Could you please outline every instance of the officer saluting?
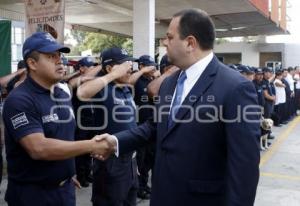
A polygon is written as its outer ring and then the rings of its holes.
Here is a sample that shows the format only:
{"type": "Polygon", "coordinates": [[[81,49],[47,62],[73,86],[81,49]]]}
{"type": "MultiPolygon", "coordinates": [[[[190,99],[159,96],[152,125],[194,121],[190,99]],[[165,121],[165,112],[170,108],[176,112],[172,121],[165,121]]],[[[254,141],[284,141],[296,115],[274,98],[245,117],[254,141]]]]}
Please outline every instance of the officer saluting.
{"type": "Polygon", "coordinates": [[[64,71],[60,56],[60,52],[68,53],[70,49],[58,44],[52,36],[48,33],[42,32],[38,32],[29,37],[25,42],[23,46],[23,57],[27,65],[28,72],[28,76],[24,82],[10,93],[4,105],[3,113],[3,117],[6,130],[5,135],[6,154],[7,158],[8,182],[5,198],[9,206],[29,206],[36,205],[43,206],[50,205],[75,206],[75,190],[74,183],[76,183],[73,177],[75,173],[74,156],[90,153],[101,155],[104,151],[109,151],[109,146],[98,137],[88,140],[73,142],[75,127],[74,115],[72,109],[70,101],[70,96],[62,89],[55,86],[64,76],[64,71]]]}

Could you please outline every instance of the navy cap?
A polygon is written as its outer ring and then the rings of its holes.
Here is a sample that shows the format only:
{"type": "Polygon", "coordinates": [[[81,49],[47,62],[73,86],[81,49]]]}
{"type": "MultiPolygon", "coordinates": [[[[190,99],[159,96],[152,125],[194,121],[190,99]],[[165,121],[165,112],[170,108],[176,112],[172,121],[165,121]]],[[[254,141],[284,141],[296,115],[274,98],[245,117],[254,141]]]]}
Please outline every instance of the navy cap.
{"type": "Polygon", "coordinates": [[[134,61],[138,60],[128,55],[127,51],[125,49],[117,48],[119,47],[114,47],[112,48],[106,49],[103,51],[101,53],[100,57],[103,68],[104,67],[113,63],[121,64],[122,63],[126,61],[134,61]]]}
{"type": "Polygon", "coordinates": [[[255,74],[263,74],[263,70],[260,68],[255,68],[255,74]]]}
{"type": "Polygon", "coordinates": [[[46,53],[51,53],[57,51],[59,51],[65,53],[69,53],[70,51],[71,50],[67,47],[65,47],[57,42],[49,33],[45,32],[36,32],[26,39],[23,45],[23,58],[25,59],[27,55],[31,53],[32,51],[36,51],[46,53]]]}
{"type": "Polygon", "coordinates": [[[272,72],[272,68],[268,67],[264,67],[262,70],[264,71],[262,72],[272,72]]]}
{"type": "Polygon", "coordinates": [[[160,72],[163,73],[164,68],[169,66],[172,65],[168,60],[168,59],[167,55],[164,55],[161,60],[160,63],[160,72]]]}
{"type": "Polygon", "coordinates": [[[243,65],[239,65],[238,68],[237,68],[240,73],[253,74],[254,72],[247,66],[243,65]]]}
{"type": "Polygon", "coordinates": [[[238,70],[238,66],[233,64],[230,64],[227,66],[234,70],[238,70]]]}
{"type": "Polygon", "coordinates": [[[90,57],[85,57],[81,59],[78,61],[78,65],[81,66],[83,66],[90,67],[95,65],[95,63],[94,63],[92,58],[90,57]]]}
{"type": "Polygon", "coordinates": [[[147,55],[143,55],[138,59],[138,63],[141,65],[148,66],[157,66],[157,64],[153,58],[151,56],[147,55]]]}

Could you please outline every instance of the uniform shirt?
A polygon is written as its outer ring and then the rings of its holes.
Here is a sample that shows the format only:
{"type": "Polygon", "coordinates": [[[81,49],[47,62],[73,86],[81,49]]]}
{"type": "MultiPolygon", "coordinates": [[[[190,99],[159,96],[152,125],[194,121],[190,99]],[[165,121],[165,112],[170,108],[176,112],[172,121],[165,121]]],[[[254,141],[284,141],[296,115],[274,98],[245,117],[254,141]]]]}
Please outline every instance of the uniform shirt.
{"type": "MultiPolygon", "coordinates": [[[[269,81],[265,79],[263,79],[262,84],[263,91],[267,91],[270,96],[274,96],[275,94],[273,92],[272,87],[269,81]]],[[[267,99],[265,99],[266,102],[270,103],[274,102],[267,99]]]]}
{"type": "Polygon", "coordinates": [[[139,106],[138,113],[138,121],[139,123],[143,123],[148,119],[152,117],[153,117],[153,109],[152,109],[147,106],[153,106],[153,104],[152,100],[149,99],[147,89],[148,84],[152,81],[151,80],[142,76],[138,79],[138,80],[135,85],[134,99],[137,106],[138,105],[139,106]]]}
{"type": "Polygon", "coordinates": [[[97,127],[100,134],[104,133],[108,133],[113,134],[121,131],[130,129],[137,126],[136,119],[136,106],[133,99],[130,89],[127,87],[118,87],[113,83],[109,83],[104,89],[99,92],[93,97],[94,105],[94,109],[96,118],[95,119],[97,127]]]}
{"type": "MultiPolygon", "coordinates": [[[[77,96],[76,94],[77,92],[77,88],[73,89],[72,103],[74,110],[75,116],[77,123],[76,133],[76,137],[80,138],[85,136],[86,135],[86,131],[89,128],[95,127],[95,117],[93,103],[90,101],[80,101],[77,96]]],[[[92,138],[90,137],[84,137],[87,139],[92,138]]]]}
{"type": "Polygon", "coordinates": [[[66,160],[52,161],[33,160],[19,142],[22,138],[30,134],[37,133],[43,133],[46,138],[51,138],[68,141],[72,141],[74,137],[75,126],[74,115],[70,101],[70,96],[64,92],[61,88],[55,87],[53,95],[50,91],[37,84],[29,75],[26,80],[19,86],[11,92],[5,102],[3,112],[3,116],[5,127],[5,139],[7,163],[8,175],[8,179],[18,182],[41,184],[54,184],[71,177],[75,174],[75,170],[74,159],[72,158],[66,160]]]}
{"type": "Polygon", "coordinates": [[[254,85],[257,93],[258,98],[258,102],[260,106],[264,106],[265,102],[265,100],[263,92],[262,82],[258,82],[255,80],[253,80],[254,85]]]}

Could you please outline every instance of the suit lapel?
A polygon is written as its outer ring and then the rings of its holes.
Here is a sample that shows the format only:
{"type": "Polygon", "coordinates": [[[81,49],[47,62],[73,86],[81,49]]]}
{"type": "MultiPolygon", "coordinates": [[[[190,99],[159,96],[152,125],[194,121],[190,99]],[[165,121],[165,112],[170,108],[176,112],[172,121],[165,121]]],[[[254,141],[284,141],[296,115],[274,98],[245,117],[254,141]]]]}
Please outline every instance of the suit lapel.
{"type": "MultiPolygon", "coordinates": [[[[169,110],[171,103],[172,97],[174,93],[175,90],[178,77],[181,71],[178,71],[167,80],[165,84],[166,84],[165,86],[161,91],[160,96],[162,97],[161,104],[158,106],[164,107],[163,111],[166,112],[167,112],[166,110],[170,111],[169,110]],[[169,101],[166,100],[169,99],[165,97],[170,97],[171,100],[169,101]]],[[[167,132],[168,128],[168,115],[161,115],[161,121],[163,134],[167,132]]]]}
{"type": "MultiPolygon", "coordinates": [[[[180,108],[179,108],[178,112],[176,115],[176,119],[180,120],[181,119],[191,110],[187,108],[191,108],[197,101],[207,90],[211,85],[213,82],[215,78],[215,74],[217,73],[218,65],[219,65],[218,61],[216,57],[214,57],[207,67],[205,69],[198,80],[196,82],[189,93],[186,97],[182,104],[182,105],[186,107],[180,108]],[[190,101],[190,97],[192,97],[193,101],[190,101]]],[[[170,128],[169,127],[167,131],[164,136],[165,138],[171,130],[172,131],[177,124],[179,124],[180,123],[173,122],[173,123],[170,128]]],[[[175,84],[174,88],[176,85],[176,79],[175,84]]],[[[174,89],[173,87],[173,93],[174,91],[175,87],[174,89]]],[[[167,118],[166,123],[168,120],[167,118]]]]}

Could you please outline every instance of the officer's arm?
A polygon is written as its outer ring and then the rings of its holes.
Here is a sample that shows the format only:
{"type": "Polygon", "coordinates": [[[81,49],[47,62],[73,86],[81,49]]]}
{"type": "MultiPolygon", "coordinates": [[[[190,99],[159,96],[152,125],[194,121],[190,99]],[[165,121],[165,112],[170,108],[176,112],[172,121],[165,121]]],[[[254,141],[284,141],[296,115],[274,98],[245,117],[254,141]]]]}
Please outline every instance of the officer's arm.
{"type": "Polygon", "coordinates": [[[104,141],[94,138],[90,140],[76,141],[66,141],[50,138],[46,138],[43,133],[32,133],[20,139],[20,143],[25,149],[32,159],[39,160],[62,160],[71,158],[79,155],[91,153],[98,154],[102,154],[111,153],[111,146],[108,142],[104,141]]]}
{"type": "Polygon", "coordinates": [[[113,66],[113,67],[109,73],[104,76],[98,77],[91,80],[87,81],[78,87],[77,92],[77,97],[81,100],[86,101],[84,100],[88,100],[93,97],[107,85],[111,82],[125,75],[132,67],[132,63],[127,62],[121,63],[123,64],[113,66]]]}
{"type": "Polygon", "coordinates": [[[276,100],[275,99],[275,96],[273,96],[269,95],[268,91],[267,90],[263,90],[264,97],[269,100],[272,101],[276,100]]]}
{"type": "Polygon", "coordinates": [[[132,74],[129,79],[128,83],[132,85],[136,85],[135,84],[138,80],[139,78],[145,74],[149,73],[154,72],[156,68],[153,66],[146,66],[144,67],[138,71],[132,74]]]}

